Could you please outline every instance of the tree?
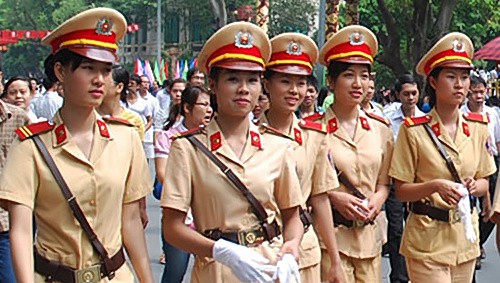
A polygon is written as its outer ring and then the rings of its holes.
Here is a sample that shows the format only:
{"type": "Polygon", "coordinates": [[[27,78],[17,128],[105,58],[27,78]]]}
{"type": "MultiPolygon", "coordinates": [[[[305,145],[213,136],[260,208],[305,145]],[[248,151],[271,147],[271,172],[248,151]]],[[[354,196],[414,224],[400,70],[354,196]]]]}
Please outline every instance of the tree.
{"type": "Polygon", "coordinates": [[[317,13],[318,6],[311,1],[281,0],[270,0],[270,10],[269,37],[272,37],[281,33],[288,32],[299,32],[305,34],[311,32],[314,27],[314,23],[317,13]]]}

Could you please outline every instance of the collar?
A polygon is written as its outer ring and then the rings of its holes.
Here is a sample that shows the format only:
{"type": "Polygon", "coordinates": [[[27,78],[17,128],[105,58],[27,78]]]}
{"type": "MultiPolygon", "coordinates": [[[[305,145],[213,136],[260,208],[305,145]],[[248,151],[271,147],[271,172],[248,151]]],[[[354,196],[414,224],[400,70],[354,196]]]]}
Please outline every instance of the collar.
{"type": "MultiPolygon", "coordinates": [[[[429,114],[433,118],[429,123],[436,136],[444,141],[449,143],[453,140],[449,137],[447,133],[443,132],[442,121],[434,107],[429,114]]],[[[463,116],[461,112],[458,118],[457,129],[457,136],[455,140],[458,143],[461,135],[465,135],[466,137],[470,137],[470,132],[468,123],[463,116]]]]}
{"type": "MultiPolygon", "coordinates": [[[[329,113],[327,120],[327,129],[328,133],[333,133],[337,131],[339,129],[340,125],[335,113],[330,107],[327,111],[327,113],[329,113]]],[[[358,108],[358,123],[361,128],[367,131],[371,130],[370,123],[367,121],[369,120],[365,112],[358,108]]]]}
{"type": "MultiPolygon", "coordinates": [[[[217,123],[216,119],[214,119],[207,125],[206,130],[208,138],[208,147],[212,152],[218,151],[226,145],[227,145],[224,136],[217,123]]],[[[264,148],[262,135],[260,134],[258,126],[255,125],[249,121],[249,129],[247,141],[247,144],[251,145],[252,147],[260,150],[264,148]]]]}
{"type": "MultiPolygon", "coordinates": [[[[396,107],[395,111],[395,115],[394,119],[398,118],[402,119],[406,118],[404,115],[403,111],[402,113],[402,104],[401,104],[394,106],[396,107]]],[[[427,115],[423,112],[415,105],[415,112],[413,117],[419,117],[427,115]]]]}
{"type": "MultiPolygon", "coordinates": [[[[58,147],[63,145],[69,141],[71,136],[69,132],[66,128],[63,121],[59,111],[58,111],[54,117],[53,122],[55,126],[52,132],[53,147],[58,147]]],[[[94,110],[95,118],[96,118],[94,130],[94,137],[98,136],[104,140],[111,140],[112,138],[111,134],[109,131],[108,126],[104,121],[100,115],[94,110]]]]}
{"type": "MultiPolygon", "coordinates": [[[[299,124],[300,120],[294,115],[293,116],[292,124],[289,131],[282,133],[285,135],[292,140],[293,140],[300,145],[302,145],[303,141],[303,133],[301,128],[299,124]]],[[[265,124],[269,125],[269,123],[266,115],[262,115],[260,120],[259,123],[261,124],[265,124]]]]}

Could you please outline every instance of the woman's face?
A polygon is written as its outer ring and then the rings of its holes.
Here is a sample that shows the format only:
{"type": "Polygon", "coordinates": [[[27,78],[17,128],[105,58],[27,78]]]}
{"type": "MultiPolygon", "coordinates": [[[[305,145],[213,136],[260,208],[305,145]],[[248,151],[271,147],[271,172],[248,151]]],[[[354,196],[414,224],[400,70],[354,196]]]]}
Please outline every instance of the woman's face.
{"type": "Polygon", "coordinates": [[[364,93],[367,91],[369,82],[369,69],[367,65],[357,64],[351,64],[346,70],[340,73],[338,77],[334,80],[330,77],[328,78],[330,87],[333,91],[335,95],[335,103],[338,104],[353,107],[358,106],[362,101],[364,93]]]}
{"type": "Polygon", "coordinates": [[[108,76],[110,77],[106,80],[105,92],[104,101],[111,101],[118,100],[122,91],[124,87],[124,83],[117,83],[113,80],[112,76],[108,76]]]}
{"type": "Polygon", "coordinates": [[[10,84],[6,92],[4,99],[6,102],[17,106],[27,110],[32,99],[29,87],[28,82],[21,80],[16,80],[10,84]]]}
{"type": "Polygon", "coordinates": [[[181,96],[186,86],[186,84],[185,83],[177,82],[170,87],[170,94],[173,105],[176,105],[180,103],[181,101],[181,96]]]}
{"type": "Polygon", "coordinates": [[[469,70],[465,69],[451,68],[443,68],[438,74],[437,78],[429,77],[429,82],[432,88],[434,88],[436,95],[436,103],[440,105],[444,105],[457,106],[461,104],[465,98],[469,90],[470,84],[469,74],[469,70]]]}
{"type": "Polygon", "coordinates": [[[239,71],[224,69],[221,70],[216,81],[210,80],[211,88],[216,95],[219,117],[221,114],[235,117],[246,117],[255,106],[258,98],[261,93],[262,89],[260,77],[260,73],[253,71],[239,71]]]}
{"type": "Polygon", "coordinates": [[[303,101],[307,91],[307,83],[306,76],[300,75],[295,75],[280,73],[277,72],[273,74],[271,78],[265,80],[265,86],[270,96],[271,103],[270,108],[283,113],[293,113],[303,101]]]}
{"type": "Polygon", "coordinates": [[[184,107],[185,115],[185,120],[191,120],[191,124],[198,125],[202,125],[200,124],[206,125],[210,122],[213,112],[213,110],[210,104],[210,98],[209,94],[205,93],[201,93],[198,97],[196,102],[190,110],[188,107],[184,107]]]}
{"type": "Polygon", "coordinates": [[[255,118],[259,118],[262,114],[263,113],[269,109],[269,105],[270,103],[269,98],[267,95],[263,94],[261,94],[258,99],[258,101],[254,108],[252,112],[255,118]]]}
{"type": "Polygon", "coordinates": [[[313,85],[308,85],[305,97],[303,103],[302,102],[303,107],[310,107],[314,105],[315,105],[318,95],[318,93],[313,85]]]}
{"type": "Polygon", "coordinates": [[[71,65],[63,66],[57,61],[54,67],[59,80],[63,86],[65,100],[64,104],[76,107],[96,107],[100,105],[104,97],[106,89],[106,82],[111,78],[112,64],[110,63],[106,63],[88,59],[84,59],[78,67],[74,71],[71,65]]]}

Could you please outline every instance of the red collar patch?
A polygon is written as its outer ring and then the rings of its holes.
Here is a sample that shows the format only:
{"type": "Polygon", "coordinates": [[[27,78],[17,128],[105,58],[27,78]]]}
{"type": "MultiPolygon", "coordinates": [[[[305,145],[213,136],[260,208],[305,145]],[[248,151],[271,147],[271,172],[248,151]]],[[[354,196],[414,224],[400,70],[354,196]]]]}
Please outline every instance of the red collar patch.
{"type": "Polygon", "coordinates": [[[436,123],[431,127],[436,136],[439,137],[440,135],[440,126],[438,122],[436,123]]]}
{"type": "Polygon", "coordinates": [[[361,124],[362,128],[366,130],[370,130],[370,127],[366,118],[364,117],[359,117],[361,124]]]}
{"type": "Polygon", "coordinates": [[[101,120],[97,120],[97,124],[99,128],[99,131],[102,137],[109,138],[110,138],[110,136],[106,123],[101,120]]]}
{"type": "Polygon", "coordinates": [[[64,124],[62,124],[55,128],[56,140],[56,141],[58,145],[65,141],[67,137],[66,130],[64,124]]]}
{"type": "Polygon", "coordinates": [[[216,132],[210,136],[210,141],[211,151],[214,151],[220,148],[222,144],[221,143],[221,134],[220,132],[216,132]]]}
{"type": "Polygon", "coordinates": [[[302,139],[302,135],[300,129],[296,128],[294,128],[294,138],[296,142],[300,145],[302,145],[303,141],[302,139]]]}
{"type": "Polygon", "coordinates": [[[251,142],[252,146],[256,147],[260,149],[262,149],[260,135],[258,133],[251,131],[250,132],[251,142]]]}
{"type": "Polygon", "coordinates": [[[468,125],[466,122],[463,122],[462,125],[463,129],[463,133],[467,136],[469,137],[470,135],[470,133],[468,125]]]}
{"type": "Polygon", "coordinates": [[[328,122],[328,133],[332,133],[336,131],[338,128],[338,123],[336,118],[331,118],[328,122]]]}

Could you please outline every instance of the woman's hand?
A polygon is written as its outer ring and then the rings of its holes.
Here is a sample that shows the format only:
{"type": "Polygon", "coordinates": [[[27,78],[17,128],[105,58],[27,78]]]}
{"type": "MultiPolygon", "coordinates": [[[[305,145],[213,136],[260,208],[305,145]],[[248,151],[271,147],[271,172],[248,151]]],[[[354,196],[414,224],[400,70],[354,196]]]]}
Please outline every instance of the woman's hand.
{"type": "Polygon", "coordinates": [[[360,199],[348,193],[342,192],[334,192],[329,194],[330,200],[335,209],[337,209],[346,219],[356,221],[368,221],[368,216],[370,212],[369,208],[365,206],[362,199],[360,199]]]}
{"type": "Polygon", "coordinates": [[[386,198],[385,196],[379,193],[375,193],[368,198],[368,208],[370,212],[368,216],[368,219],[372,221],[377,217],[381,210],[386,198]]]}
{"type": "Polygon", "coordinates": [[[474,196],[479,197],[480,192],[478,189],[478,188],[476,180],[471,177],[466,177],[464,181],[464,186],[468,189],[469,193],[470,194],[474,196]]]}
{"type": "Polygon", "coordinates": [[[287,241],[283,243],[282,247],[278,256],[281,257],[288,253],[292,255],[298,262],[299,256],[299,244],[298,244],[294,241],[287,241]]]}
{"type": "Polygon", "coordinates": [[[343,283],[347,282],[343,269],[340,263],[340,258],[338,263],[332,263],[328,276],[328,282],[331,283],[343,283]]]}
{"type": "Polygon", "coordinates": [[[434,187],[434,191],[438,193],[445,202],[451,205],[456,205],[462,197],[463,195],[459,192],[457,186],[459,185],[456,183],[448,180],[442,179],[437,179],[432,181],[434,187]]]}

